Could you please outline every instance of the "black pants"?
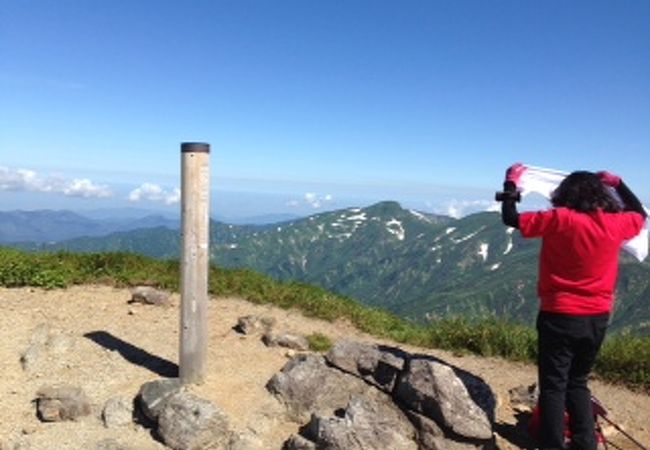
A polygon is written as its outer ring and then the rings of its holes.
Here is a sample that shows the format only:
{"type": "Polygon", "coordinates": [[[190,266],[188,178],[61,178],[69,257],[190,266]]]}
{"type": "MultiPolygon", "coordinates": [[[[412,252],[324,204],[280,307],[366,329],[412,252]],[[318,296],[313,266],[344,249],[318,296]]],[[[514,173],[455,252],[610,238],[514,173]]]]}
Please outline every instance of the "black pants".
{"type": "Polygon", "coordinates": [[[538,341],[538,368],[540,391],[539,403],[541,414],[540,444],[543,449],[564,449],[564,433],[565,429],[564,414],[566,409],[569,415],[569,428],[571,432],[571,450],[593,450],[597,448],[594,417],[591,401],[591,394],[587,385],[588,377],[604,338],[609,320],[609,314],[590,316],[574,316],[540,312],[537,319],[538,341]]]}

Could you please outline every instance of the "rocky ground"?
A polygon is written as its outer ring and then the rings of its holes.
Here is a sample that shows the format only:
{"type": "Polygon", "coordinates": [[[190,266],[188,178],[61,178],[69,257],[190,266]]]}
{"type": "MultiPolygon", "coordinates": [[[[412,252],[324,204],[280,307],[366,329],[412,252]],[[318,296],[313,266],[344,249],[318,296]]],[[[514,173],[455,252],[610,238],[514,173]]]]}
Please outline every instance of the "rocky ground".
{"type": "MultiPolygon", "coordinates": [[[[133,400],[143,383],[172,375],[178,358],[179,336],[178,296],[171,296],[171,306],[165,307],[129,303],[131,291],[101,286],[81,286],[63,290],[44,291],[37,289],[0,289],[0,446],[0,450],[99,449],[106,441],[141,450],[167,448],[153,437],[150,430],[135,424],[107,428],[99,417],[106,401],[117,396],[133,400]],[[77,421],[48,423],[39,421],[33,400],[42,385],[64,383],[82,387],[92,403],[92,414],[77,421]],[[48,331],[47,345],[30,357],[29,364],[21,364],[21,357],[43,323],[48,331]]],[[[204,384],[191,388],[196,394],[213,402],[228,414],[232,427],[261,449],[280,449],[288,436],[298,431],[299,425],[288,420],[282,406],[265,389],[266,382],[283,367],[293,352],[281,347],[266,347],[258,335],[242,335],[233,329],[240,317],[250,315],[274,317],[276,330],[306,335],[317,332],[329,336],[333,341],[346,337],[368,342],[378,342],[345,323],[330,323],[303,317],[299,312],[255,305],[238,299],[218,298],[210,303],[209,371],[204,384]]],[[[430,354],[481,377],[489,383],[498,398],[496,431],[499,449],[535,448],[524,431],[528,415],[513,408],[508,391],[513,388],[531,385],[537,376],[535,366],[511,363],[496,359],[458,356],[445,352],[403,347],[407,351],[430,354]]],[[[646,446],[650,446],[650,396],[594,381],[591,388],[608,410],[608,417],[646,446]]],[[[622,449],[639,449],[611,426],[605,430],[613,444],[622,449]]]]}

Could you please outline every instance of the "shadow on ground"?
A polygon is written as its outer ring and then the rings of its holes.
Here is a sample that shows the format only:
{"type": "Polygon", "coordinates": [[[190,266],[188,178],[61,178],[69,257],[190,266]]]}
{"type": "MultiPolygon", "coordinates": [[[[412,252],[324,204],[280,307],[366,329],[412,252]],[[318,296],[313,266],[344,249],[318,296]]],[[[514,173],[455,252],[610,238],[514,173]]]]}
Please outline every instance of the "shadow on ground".
{"type": "Polygon", "coordinates": [[[528,432],[528,423],[531,417],[531,413],[520,413],[515,414],[516,424],[500,423],[495,423],[494,427],[494,431],[506,441],[520,449],[530,450],[531,449],[537,449],[536,444],[528,432]]]}
{"type": "Polygon", "coordinates": [[[101,346],[109,350],[118,352],[123,358],[132,363],[138,365],[147,369],[162,377],[169,378],[178,377],[179,370],[178,365],[170,361],[152,354],[145,350],[131,344],[105,331],[94,331],[84,334],[84,336],[101,346]]]}

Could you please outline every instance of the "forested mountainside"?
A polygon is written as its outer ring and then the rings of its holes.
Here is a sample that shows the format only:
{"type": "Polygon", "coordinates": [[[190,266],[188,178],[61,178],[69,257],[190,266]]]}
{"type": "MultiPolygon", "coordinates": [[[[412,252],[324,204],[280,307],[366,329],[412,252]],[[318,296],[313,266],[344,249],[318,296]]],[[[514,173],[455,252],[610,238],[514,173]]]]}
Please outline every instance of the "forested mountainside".
{"type": "MultiPolygon", "coordinates": [[[[454,315],[503,317],[531,325],[537,310],[536,279],[539,241],[522,239],[516,231],[503,225],[497,213],[478,213],[460,219],[431,215],[403,208],[396,202],[382,202],[366,208],[353,208],[318,214],[303,219],[267,226],[243,226],[212,222],[210,250],[213,262],[226,267],[250,268],[282,280],[293,280],[314,284],[356,299],[366,304],[386,309],[408,319],[422,321],[454,315]]],[[[22,245],[32,250],[65,250],[77,252],[129,251],[159,258],[179,258],[180,236],[178,230],[162,227],[115,233],[102,237],[79,238],[54,244],[22,245]]],[[[622,254],[621,272],[619,277],[617,309],[612,325],[613,329],[629,329],[637,333],[650,334],[650,264],[638,262],[622,254]]]]}

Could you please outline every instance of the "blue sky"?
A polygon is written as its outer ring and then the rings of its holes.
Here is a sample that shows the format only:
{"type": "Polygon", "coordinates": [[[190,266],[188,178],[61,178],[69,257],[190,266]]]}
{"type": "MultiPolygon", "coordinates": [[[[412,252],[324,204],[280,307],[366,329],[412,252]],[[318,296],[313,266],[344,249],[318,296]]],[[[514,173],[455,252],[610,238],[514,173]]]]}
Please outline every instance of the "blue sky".
{"type": "Polygon", "coordinates": [[[569,171],[606,169],[619,173],[646,204],[650,203],[650,2],[638,0],[602,1],[451,1],[311,0],[164,1],[0,0],[0,209],[136,207],[177,210],[181,141],[203,141],[211,143],[213,215],[236,217],[284,212],[302,214],[389,199],[425,211],[461,214],[487,207],[501,183],[505,167],[516,161],[569,171]]]}

